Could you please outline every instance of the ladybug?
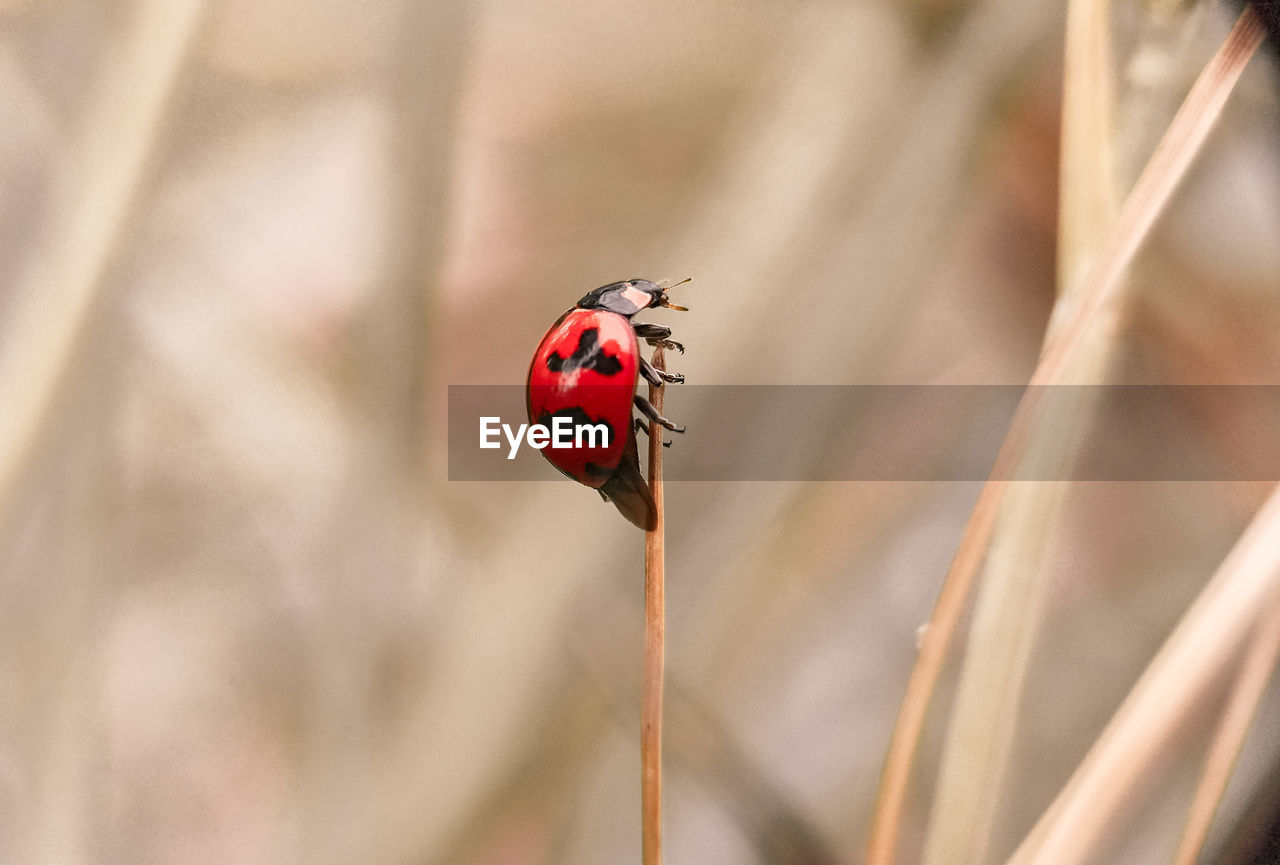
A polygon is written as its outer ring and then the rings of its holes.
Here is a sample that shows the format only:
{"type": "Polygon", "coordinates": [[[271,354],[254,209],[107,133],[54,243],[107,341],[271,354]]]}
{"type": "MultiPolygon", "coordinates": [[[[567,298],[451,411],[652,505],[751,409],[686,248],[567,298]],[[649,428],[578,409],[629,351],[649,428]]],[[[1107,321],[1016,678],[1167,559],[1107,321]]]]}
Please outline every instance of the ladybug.
{"type": "Polygon", "coordinates": [[[526,403],[529,422],[552,429],[558,417],[566,419],[575,431],[590,425],[604,436],[574,436],[572,447],[544,447],[542,453],[560,472],[596,490],[636,526],[650,531],[657,524],[654,500],[639,466],[636,430],[650,431],[650,425],[632,415],[633,405],[652,423],[682,434],[685,428],[662,416],[648,400],[634,392],[639,375],[655,386],[684,382],[684,376],[659,370],[639,354],[639,340],[684,352],[682,344],[670,340],[670,327],[631,322],[632,316],[647,308],[687,309],[670,303],[666,293],[673,285],[634,279],[605,285],[589,292],[552,324],[535,351],[527,376],[526,403]]]}

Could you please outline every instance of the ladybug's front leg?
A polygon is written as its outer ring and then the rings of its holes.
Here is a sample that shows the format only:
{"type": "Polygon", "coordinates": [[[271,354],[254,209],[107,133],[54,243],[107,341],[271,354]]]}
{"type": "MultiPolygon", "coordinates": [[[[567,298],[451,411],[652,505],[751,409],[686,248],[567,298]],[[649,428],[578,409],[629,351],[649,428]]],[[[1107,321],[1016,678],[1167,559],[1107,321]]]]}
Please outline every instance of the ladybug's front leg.
{"type": "Polygon", "coordinates": [[[639,410],[649,418],[649,420],[677,433],[684,433],[686,428],[662,416],[654,406],[646,399],[639,395],[634,396],[634,403],[639,410]]]}
{"type": "Polygon", "coordinates": [[[664,382],[671,383],[684,383],[685,379],[684,374],[669,373],[664,370],[659,370],[647,360],[642,357],[639,360],[641,374],[648,382],[656,387],[662,386],[664,382]]]}
{"type": "Polygon", "coordinates": [[[668,327],[659,325],[641,323],[633,323],[633,327],[637,336],[646,340],[649,345],[655,347],[660,346],[678,351],[683,355],[684,349],[683,344],[669,339],[672,330],[668,327]]]}

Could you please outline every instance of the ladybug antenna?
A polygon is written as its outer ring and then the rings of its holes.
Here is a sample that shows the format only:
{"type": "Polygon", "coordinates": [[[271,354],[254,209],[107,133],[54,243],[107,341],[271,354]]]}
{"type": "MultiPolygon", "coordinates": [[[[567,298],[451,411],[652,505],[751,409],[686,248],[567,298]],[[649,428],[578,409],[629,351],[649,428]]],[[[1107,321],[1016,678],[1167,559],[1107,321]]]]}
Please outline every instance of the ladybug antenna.
{"type": "Polygon", "coordinates": [[[666,308],[679,311],[688,311],[689,308],[669,303],[666,293],[669,290],[691,281],[693,277],[688,277],[680,281],[672,284],[668,284],[664,281],[659,283],[663,290],[659,306],[666,308]]]}

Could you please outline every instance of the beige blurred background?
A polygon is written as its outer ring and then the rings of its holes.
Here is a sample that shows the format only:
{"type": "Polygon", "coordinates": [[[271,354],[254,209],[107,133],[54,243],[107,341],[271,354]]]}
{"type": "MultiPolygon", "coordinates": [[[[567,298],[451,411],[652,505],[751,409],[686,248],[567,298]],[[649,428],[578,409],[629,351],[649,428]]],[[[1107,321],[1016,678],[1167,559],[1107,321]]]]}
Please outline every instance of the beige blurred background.
{"type": "MultiPolygon", "coordinates": [[[[1022,383],[1033,369],[1054,301],[1064,5],[1043,0],[688,0],[684,2],[199,0],[0,2],[0,345],[5,435],[0,471],[0,863],[405,863],[409,865],[592,865],[639,861],[638,713],[643,536],[574,483],[449,484],[443,444],[447,384],[519,384],[545,326],[589,288],[622,278],[695,278],[679,295],[691,313],[654,313],[689,349],[672,365],[698,384],[1022,383]]],[[[861,862],[878,772],[923,624],[977,493],[977,484],[684,484],[668,487],[667,861],[823,865],[861,862]]],[[[987,860],[1002,861],[1034,822],[1265,494],[1265,484],[1075,484],[1046,533],[1051,582],[987,860]]],[[[1271,56],[1255,59],[1213,138],[1138,262],[1108,381],[1280,384],[1280,110],[1271,56]]],[[[1116,2],[1117,191],[1131,184],[1186,89],[1233,20],[1223,5],[1116,2]]],[[[1185,810],[1203,723],[1148,797],[1125,814],[1111,862],[1166,862],[1185,810]]],[[[955,672],[949,671],[928,729],[903,837],[903,862],[918,858],[955,672]]],[[[1264,709],[1222,822],[1237,820],[1274,773],[1280,716],[1264,709]]],[[[856,430],[797,427],[816,453],[856,445],[856,430]]],[[[696,435],[717,426],[673,390],[667,408],[696,435]]]]}

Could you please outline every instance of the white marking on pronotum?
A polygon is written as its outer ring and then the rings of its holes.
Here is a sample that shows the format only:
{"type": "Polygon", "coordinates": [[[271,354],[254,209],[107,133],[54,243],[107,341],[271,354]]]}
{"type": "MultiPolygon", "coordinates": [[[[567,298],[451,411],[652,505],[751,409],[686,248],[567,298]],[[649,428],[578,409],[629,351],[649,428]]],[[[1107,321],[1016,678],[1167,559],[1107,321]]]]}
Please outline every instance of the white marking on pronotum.
{"type": "Polygon", "coordinates": [[[640,310],[646,309],[652,300],[651,295],[647,292],[638,288],[629,286],[622,291],[623,296],[640,310]]]}

